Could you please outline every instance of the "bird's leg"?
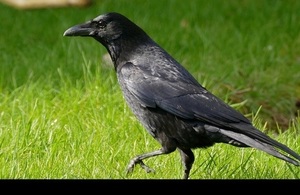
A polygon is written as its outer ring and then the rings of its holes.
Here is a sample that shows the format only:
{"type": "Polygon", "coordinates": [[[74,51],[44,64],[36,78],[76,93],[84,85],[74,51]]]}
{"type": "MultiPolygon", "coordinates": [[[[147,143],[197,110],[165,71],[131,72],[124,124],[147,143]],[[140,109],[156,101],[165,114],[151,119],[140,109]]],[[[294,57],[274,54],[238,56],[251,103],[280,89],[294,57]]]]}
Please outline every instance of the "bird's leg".
{"type": "Polygon", "coordinates": [[[132,172],[136,164],[139,164],[147,173],[151,172],[155,172],[155,171],[146,165],[144,163],[142,160],[148,158],[155,156],[161,155],[164,154],[170,153],[170,151],[165,151],[164,149],[161,149],[151,152],[139,155],[130,160],[130,161],[127,168],[127,174],[132,172]]]}
{"type": "Polygon", "coordinates": [[[189,177],[190,171],[194,162],[194,156],[193,152],[189,149],[178,149],[180,153],[182,161],[184,168],[184,172],[183,179],[188,179],[189,177]]]}

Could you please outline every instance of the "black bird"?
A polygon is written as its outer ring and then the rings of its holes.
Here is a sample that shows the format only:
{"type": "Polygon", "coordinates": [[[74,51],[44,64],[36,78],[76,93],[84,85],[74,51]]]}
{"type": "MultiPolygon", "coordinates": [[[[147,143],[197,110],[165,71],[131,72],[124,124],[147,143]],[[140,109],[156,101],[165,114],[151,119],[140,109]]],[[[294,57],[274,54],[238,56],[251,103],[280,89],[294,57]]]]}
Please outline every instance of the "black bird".
{"type": "Polygon", "coordinates": [[[285,145],[276,141],[254,127],[250,121],[240,113],[215,96],[206,89],[179,63],[153,40],[138,26],[121,14],[112,12],[101,15],[85,23],[73,26],[64,32],[64,36],[86,36],[94,38],[106,48],[110,55],[125,99],[133,112],[146,129],[162,146],[160,149],[147,153],[138,155],[131,160],[127,169],[127,173],[132,171],[137,163],[148,172],[153,171],[150,167],[146,166],[143,162],[144,159],[164,154],[169,154],[177,149],[180,153],[184,168],[184,173],[183,178],[187,180],[194,161],[194,155],[191,149],[202,148],[206,148],[212,146],[216,143],[224,143],[239,147],[253,147],[297,166],[300,165],[300,156],[285,145]]]}

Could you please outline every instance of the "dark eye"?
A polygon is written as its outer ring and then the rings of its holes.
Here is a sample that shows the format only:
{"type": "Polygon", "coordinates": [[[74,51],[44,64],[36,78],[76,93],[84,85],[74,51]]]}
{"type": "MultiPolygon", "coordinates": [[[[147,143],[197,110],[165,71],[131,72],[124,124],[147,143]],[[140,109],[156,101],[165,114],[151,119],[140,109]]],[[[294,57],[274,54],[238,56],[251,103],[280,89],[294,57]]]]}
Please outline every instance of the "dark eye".
{"type": "Polygon", "coordinates": [[[105,28],[107,24],[104,20],[99,20],[97,24],[98,27],[101,28],[105,28]]]}

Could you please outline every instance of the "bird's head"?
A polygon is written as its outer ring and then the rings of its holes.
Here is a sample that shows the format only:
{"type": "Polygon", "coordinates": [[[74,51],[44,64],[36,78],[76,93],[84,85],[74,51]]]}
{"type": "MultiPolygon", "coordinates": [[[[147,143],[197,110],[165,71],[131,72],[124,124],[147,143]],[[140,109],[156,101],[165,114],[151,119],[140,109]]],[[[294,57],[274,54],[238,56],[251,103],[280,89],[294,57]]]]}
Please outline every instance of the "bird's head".
{"type": "Polygon", "coordinates": [[[84,23],[73,26],[66,30],[63,35],[66,36],[87,36],[92,37],[99,41],[105,46],[106,46],[118,39],[122,37],[129,39],[131,38],[136,39],[140,36],[140,37],[144,37],[145,33],[142,29],[132,22],[127,18],[119,13],[111,12],[112,13],[107,13],[99,16],[91,20],[84,23]]]}
{"type": "Polygon", "coordinates": [[[83,36],[92,37],[98,41],[107,48],[114,63],[116,64],[117,59],[122,55],[121,52],[126,51],[128,52],[122,56],[125,58],[129,55],[129,52],[134,50],[134,48],[137,48],[140,44],[144,44],[150,41],[151,43],[151,38],[139,27],[127,18],[119,13],[111,12],[98,16],[91,20],[84,23],[73,26],[66,30],[63,35],[66,36],[83,36]]]}

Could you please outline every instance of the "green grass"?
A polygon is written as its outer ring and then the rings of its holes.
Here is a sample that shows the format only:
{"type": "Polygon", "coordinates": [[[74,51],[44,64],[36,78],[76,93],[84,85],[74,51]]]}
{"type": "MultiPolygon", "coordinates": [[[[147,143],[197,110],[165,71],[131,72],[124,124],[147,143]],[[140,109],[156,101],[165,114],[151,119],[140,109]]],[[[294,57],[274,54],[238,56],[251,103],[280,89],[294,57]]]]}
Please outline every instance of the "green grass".
{"type": "MultiPolygon", "coordinates": [[[[107,51],[92,39],[62,37],[63,33],[68,27],[92,18],[104,12],[115,11],[123,13],[134,21],[189,70],[207,88],[253,120],[254,124],[274,138],[300,153],[300,119],[295,117],[295,102],[300,96],[300,30],[300,2],[296,1],[223,1],[147,1],[108,1],[102,0],[87,8],[64,8],[20,11],[0,4],[1,27],[0,32],[0,170],[0,178],[107,178],[112,179],[133,178],[144,179],[161,178],[180,179],[182,175],[182,168],[178,152],[149,159],[144,162],[157,171],[149,174],[137,166],[132,174],[126,177],[125,169],[130,159],[136,155],[158,149],[159,145],[143,128],[136,120],[124,102],[113,69],[105,67],[102,57],[107,51]]],[[[196,159],[191,174],[191,179],[205,179],[220,178],[224,179],[299,178],[300,169],[254,149],[242,149],[220,144],[205,150],[195,150],[196,159]]]]}

